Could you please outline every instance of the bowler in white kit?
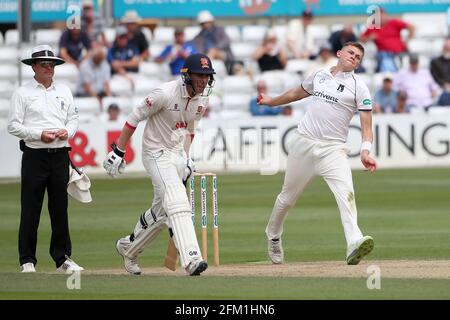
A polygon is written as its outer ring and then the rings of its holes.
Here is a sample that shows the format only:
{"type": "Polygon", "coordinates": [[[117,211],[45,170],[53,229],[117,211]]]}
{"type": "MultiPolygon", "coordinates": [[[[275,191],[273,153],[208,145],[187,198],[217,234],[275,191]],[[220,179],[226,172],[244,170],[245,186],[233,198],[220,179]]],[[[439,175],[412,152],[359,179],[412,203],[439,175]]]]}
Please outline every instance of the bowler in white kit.
{"type": "Polygon", "coordinates": [[[338,64],[329,70],[321,69],[308,76],[299,87],[290,90],[275,98],[271,98],[262,93],[257,103],[272,106],[285,105],[293,101],[311,97],[305,114],[288,146],[288,155],[284,183],[274,205],[266,230],[269,258],[275,264],[283,264],[284,256],[282,241],[283,225],[290,208],[292,208],[310,180],[317,175],[322,176],[335,196],[338,206],[347,244],[346,262],[350,265],[356,265],[373,250],[374,242],[372,237],[363,235],[357,224],[357,212],[351,170],[348,159],[348,149],[345,144],[347,139],[350,122],[355,113],[359,111],[362,136],[362,143],[360,151],[360,158],[363,165],[368,171],[374,172],[377,168],[377,164],[370,154],[373,139],[372,126],[372,101],[367,86],[354,72],[361,62],[364,54],[364,47],[359,42],[347,42],[337,54],[338,64]]]}
{"type": "Polygon", "coordinates": [[[152,181],[154,192],[153,202],[150,208],[141,215],[132,233],[118,240],[116,246],[118,253],[123,257],[125,269],[130,273],[137,275],[142,273],[138,263],[138,256],[159,234],[163,230],[169,227],[176,247],[180,255],[181,265],[189,275],[198,275],[206,269],[208,265],[202,258],[191,216],[191,209],[186,192],[186,182],[194,170],[193,162],[189,157],[189,149],[194,135],[196,123],[201,119],[208,105],[208,96],[214,84],[214,71],[210,60],[205,54],[193,54],[187,58],[181,71],[181,79],[176,80],[165,83],[152,91],[128,117],[119,138],[104,162],[104,168],[110,176],[115,177],[122,173],[125,167],[124,158],[126,146],[140,121],[147,120],[143,135],[142,148],[142,158],[143,164],[152,181]]]}

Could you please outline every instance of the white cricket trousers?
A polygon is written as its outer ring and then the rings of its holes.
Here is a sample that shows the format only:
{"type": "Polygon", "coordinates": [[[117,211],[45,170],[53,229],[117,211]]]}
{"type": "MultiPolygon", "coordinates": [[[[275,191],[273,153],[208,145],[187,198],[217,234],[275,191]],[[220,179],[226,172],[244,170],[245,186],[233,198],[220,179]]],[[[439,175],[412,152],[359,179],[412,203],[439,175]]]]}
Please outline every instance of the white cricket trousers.
{"type": "Polygon", "coordinates": [[[318,175],[323,177],[334,195],[339,209],[346,240],[348,246],[363,237],[362,233],[357,224],[357,212],[351,170],[348,159],[348,149],[344,143],[314,140],[306,137],[295,131],[294,139],[290,142],[284,182],[281,193],[278,195],[266,229],[266,234],[269,239],[279,239],[282,235],[284,222],[288,214],[289,209],[292,208],[308,183],[314,176],[318,175]]]}

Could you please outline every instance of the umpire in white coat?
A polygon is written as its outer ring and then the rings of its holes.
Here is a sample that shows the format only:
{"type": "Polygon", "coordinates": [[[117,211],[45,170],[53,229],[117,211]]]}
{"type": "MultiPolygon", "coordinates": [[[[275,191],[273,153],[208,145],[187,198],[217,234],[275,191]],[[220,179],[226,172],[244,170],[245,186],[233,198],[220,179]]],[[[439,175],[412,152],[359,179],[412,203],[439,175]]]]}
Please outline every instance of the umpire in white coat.
{"type": "Polygon", "coordinates": [[[192,55],[187,58],[181,71],[182,78],[162,84],[146,96],[139,105],[128,117],[116,145],[111,146],[113,150],[107,155],[103,165],[106,171],[113,178],[123,171],[125,164],[124,158],[126,147],[140,121],[147,120],[144,131],[142,145],[142,160],[145,168],[152,180],[154,192],[153,205],[141,215],[132,234],[118,240],[116,246],[117,250],[124,260],[124,267],[129,273],[137,275],[141,273],[138,261],[138,256],[158,235],[164,229],[170,227],[173,232],[173,240],[179,252],[181,264],[189,275],[200,275],[207,267],[207,263],[202,258],[191,217],[191,208],[186,193],[185,184],[193,170],[192,160],[188,157],[190,145],[194,135],[196,125],[203,115],[208,105],[208,96],[214,84],[214,71],[210,60],[206,55],[197,53],[192,55]]]}
{"type": "Polygon", "coordinates": [[[19,233],[19,259],[21,272],[26,273],[35,272],[36,259],[37,234],[45,191],[48,193],[48,207],[51,223],[52,232],[49,252],[55,263],[58,271],[67,272],[84,270],[71,259],[71,244],[68,221],[68,197],[66,188],[69,178],[69,155],[68,138],[74,135],[78,126],[78,116],[71,91],[66,85],[54,83],[53,79],[55,66],[66,62],[56,56],[49,45],[40,45],[33,48],[31,57],[21,61],[25,64],[31,66],[35,74],[32,80],[15,90],[11,99],[11,105],[8,122],[8,132],[20,139],[20,148],[23,152],[21,172],[21,215],[19,233]]]}

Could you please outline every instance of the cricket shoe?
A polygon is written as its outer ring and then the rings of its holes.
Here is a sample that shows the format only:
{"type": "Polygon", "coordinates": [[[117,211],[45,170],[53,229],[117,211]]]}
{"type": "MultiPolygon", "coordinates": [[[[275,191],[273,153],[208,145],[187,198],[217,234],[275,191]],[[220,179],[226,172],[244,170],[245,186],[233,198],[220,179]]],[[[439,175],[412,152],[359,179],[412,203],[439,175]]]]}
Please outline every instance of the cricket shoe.
{"type": "Polygon", "coordinates": [[[352,245],[349,246],[347,252],[347,256],[346,260],[348,265],[357,265],[362,259],[364,257],[370,253],[373,250],[374,246],[374,241],[372,237],[370,236],[365,236],[359,240],[352,245]]]}
{"type": "Polygon", "coordinates": [[[202,260],[194,260],[189,263],[185,270],[191,276],[197,276],[201,274],[202,272],[206,270],[208,266],[207,262],[206,262],[202,260]]]}
{"type": "Polygon", "coordinates": [[[127,237],[119,239],[116,243],[116,248],[118,253],[122,256],[124,264],[124,266],[127,272],[134,275],[139,275],[141,274],[141,270],[138,264],[138,261],[137,256],[131,257],[127,257],[126,253],[131,244],[131,243],[128,237],[127,237]]]}
{"type": "Polygon", "coordinates": [[[281,238],[279,239],[269,239],[268,242],[268,256],[270,260],[271,260],[273,264],[282,264],[284,260],[284,253],[282,245],[282,241],[281,238]]]}
{"type": "Polygon", "coordinates": [[[23,263],[25,264],[21,265],[20,270],[21,273],[35,273],[36,271],[33,263],[29,262],[30,263],[23,263]]]}
{"type": "Polygon", "coordinates": [[[84,269],[84,268],[80,266],[72,260],[66,255],[66,259],[61,266],[57,268],[57,271],[66,273],[68,274],[79,271],[83,271],[84,269]]]}

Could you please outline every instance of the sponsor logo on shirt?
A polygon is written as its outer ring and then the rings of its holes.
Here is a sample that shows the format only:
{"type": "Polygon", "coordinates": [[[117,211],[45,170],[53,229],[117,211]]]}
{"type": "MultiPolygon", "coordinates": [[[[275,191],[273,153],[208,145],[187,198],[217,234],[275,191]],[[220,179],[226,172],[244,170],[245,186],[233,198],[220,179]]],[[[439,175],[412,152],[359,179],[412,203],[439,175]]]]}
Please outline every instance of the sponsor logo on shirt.
{"type": "Polygon", "coordinates": [[[341,84],[340,83],[337,89],[337,91],[342,92],[344,91],[345,86],[341,84]]]}
{"type": "Polygon", "coordinates": [[[362,105],[371,105],[371,103],[372,103],[370,99],[364,99],[362,103],[364,104],[362,105]]]}
{"type": "Polygon", "coordinates": [[[203,106],[198,106],[197,108],[196,115],[198,115],[202,112],[203,108],[203,106]]]}
{"type": "Polygon", "coordinates": [[[323,92],[318,91],[314,91],[314,96],[324,99],[329,102],[333,102],[336,103],[340,100],[339,99],[335,97],[325,93],[322,91],[323,92]]]}
{"type": "Polygon", "coordinates": [[[176,129],[185,128],[187,127],[187,122],[183,121],[179,122],[176,122],[175,127],[176,129]]]}
{"type": "Polygon", "coordinates": [[[172,111],[180,111],[179,107],[177,103],[175,103],[173,107],[168,110],[172,111]]]}
{"type": "Polygon", "coordinates": [[[148,107],[152,107],[152,102],[150,98],[148,97],[145,98],[145,103],[148,107]]]}

